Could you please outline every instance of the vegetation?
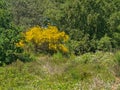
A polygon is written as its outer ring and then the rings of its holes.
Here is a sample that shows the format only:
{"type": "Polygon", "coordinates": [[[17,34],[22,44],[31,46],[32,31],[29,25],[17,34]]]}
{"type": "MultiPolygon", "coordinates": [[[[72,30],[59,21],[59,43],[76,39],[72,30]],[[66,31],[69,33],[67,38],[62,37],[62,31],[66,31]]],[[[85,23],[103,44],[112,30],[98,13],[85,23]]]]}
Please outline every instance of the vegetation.
{"type": "Polygon", "coordinates": [[[20,53],[23,51],[21,49],[16,47],[16,45],[14,44],[18,42],[20,37],[19,32],[20,34],[20,28],[12,23],[12,15],[7,8],[7,6],[5,2],[1,0],[0,3],[0,65],[2,65],[6,63],[7,64],[12,63],[10,62],[16,61],[17,57],[18,56],[15,54],[20,53]]]}
{"type": "Polygon", "coordinates": [[[23,36],[24,36],[24,40],[22,40],[16,44],[18,47],[23,47],[27,46],[29,48],[27,43],[32,43],[30,44],[34,45],[34,48],[36,52],[41,51],[43,53],[52,53],[50,54],[60,51],[62,53],[67,53],[69,52],[67,48],[65,46],[65,42],[67,42],[69,38],[68,35],[65,34],[65,32],[59,32],[57,28],[58,27],[52,26],[49,25],[47,28],[42,28],[38,26],[34,27],[29,30],[25,32],[23,36]],[[26,42],[26,46],[25,44],[26,42]]]}
{"type": "Polygon", "coordinates": [[[47,90],[79,90],[90,90],[88,89],[97,90],[102,90],[100,89],[109,90],[116,90],[120,88],[120,85],[116,83],[120,83],[120,21],[120,0],[66,0],[19,0],[15,1],[11,0],[0,0],[0,90],[6,90],[10,89],[21,90],[40,90],[38,89],[47,90]]]}
{"type": "Polygon", "coordinates": [[[97,50],[111,51],[117,48],[118,49],[120,45],[119,43],[120,41],[119,37],[120,35],[120,28],[119,24],[120,18],[120,0],[115,0],[110,2],[109,0],[102,0],[104,1],[98,0],[75,0],[73,3],[73,0],[63,0],[65,1],[57,0],[31,0],[18,0],[15,2],[11,1],[13,0],[8,0],[9,4],[11,8],[10,10],[14,16],[14,18],[13,19],[16,24],[27,28],[35,25],[45,26],[49,23],[58,27],[60,29],[59,30],[63,31],[69,35],[70,39],[71,39],[70,44],[74,43],[73,47],[71,47],[76,55],[82,54],[88,52],[94,52],[97,50]],[[105,44],[110,44],[106,46],[105,44]]]}
{"type": "Polygon", "coordinates": [[[113,89],[114,85],[116,82],[116,76],[117,72],[115,73],[114,69],[114,65],[116,64],[114,60],[114,55],[113,53],[109,53],[97,52],[95,54],[91,53],[87,53],[77,57],[75,56],[71,56],[71,58],[63,58],[62,56],[62,61],[58,54],[57,53],[56,57],[47,56],[43,56],[39,58],[40,59],[32,62],[30,62],[24,63],[18,60],[10,65],[4,67],[0,67],[0,88],[3,90],[11,89],[18,90],[25,90],[29,89],[31,90],[35,89],[50,90],[68,90],[75,89],[80,90],[78,89],[89,90],[89,89],[96,90],[101,90],[99,89],[109,90],[113,89]]]}

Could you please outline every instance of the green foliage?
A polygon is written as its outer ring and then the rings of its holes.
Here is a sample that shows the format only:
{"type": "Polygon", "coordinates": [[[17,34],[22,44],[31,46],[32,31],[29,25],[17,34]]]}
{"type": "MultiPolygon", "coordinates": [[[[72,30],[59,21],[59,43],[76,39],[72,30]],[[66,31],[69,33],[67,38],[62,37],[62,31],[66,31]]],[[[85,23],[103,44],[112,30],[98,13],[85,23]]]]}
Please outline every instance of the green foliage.
{"type": "Polygon", "coordinates": [[[5,10],[0,8],[0,26],[4,27],[5,28],[9,28],[10,27],[11,17],[11,16],[8,10],[5,10]]]}
{"type": "Polygon", "coordinates": [[[108,22],[109,26],[110,31],[111,29],[111,34],[114,41],[114,47],[120,48],[119,45],[120,47],[120,37],[119,39],[120,35],[120,11],[112,13],[108,22]]]}
{"type": "Polygon", "coordinates": [[[115,55],[115,60],[118,64],[119,66],[120,64],[120,51],[117,51],[115,55]]]}
{"type": "MultiPolygon", "coordinates": [[[[66,60],[66,62],[60,62],[62,63],[58,64],[58,59],[56,60],[57,61],[56,64],[53,58],[54,57],[44,56],[38,58],[40,59],[32,62],[30,62],[24,63],[18,60],[10,65],[4,67],[0,67],[0,88],[4,90],[5,89],[6,90],[10,89],[19,90],[23,89],[24,90],[30,89],[31,90],[37,89],[48,90],[74,90],[78,89],[77,90],[81,89],[86,90],[92,89],[93,90],[101,90],[99,89],[111,90],[112,87],[115,81],[115,76],[113,72],[113,67],[110,66],[114,66],[113,63],[114,61],[113,54],[100,52],[98,52],[94,54],[92,53],[87,53],[83,55],[79,56],[69,59],[66,60]]],[[[65,58],[60,58],[63,59],[65,58]]]]}
{"type": "MultiPolygon", "coordinates": [[[[74,2],[71,0],[64,0],[63,2],[59,2],[59,5],[58,2],[59,1],[53,0],[55,2],[53,3],[49,2],[50,4],[46,7],[50,7],[43,13],[50,19],[49,21],[54,24],[58,26],[61,30],[65,30],[65,32],[69,34],[72,40],[78,41],[78,43],[80,43],[76,48],[78,49],[74,51],[77,53],[79,52],[83,52],[80,47],[85,48],[84,53],[85,52],[93,51],[91,52],[93,52],[97,50],[97,43],[102,40],[105,35],[106,33],[110,39],[111,37],[112,39],[111,41],[112,43],[111,47],[117,48],[120,46],[119,43],[120,42],[118,37],[120,32],[117,31],[117,37],[115,33],[119,24],[119,11],[120,5],[116,4],[119,3],[120,3],[120,1],[118,0],[109,2],[108,0],[100,1],[102,0],[75,0],[74,2]],[[87,36],[88,36],[86,41],[86,35],[87,36]],[[83,44],[85,44],[84,45],[80,45],[83,44]],[[85,45],[85,47],[83,46],[85,45]],[[86,45],[85,43],[86,42],[86,45]]],[[[104,49],[103,47],[103,49],[101,48],[103,51],[104,49]]]]}
{"type": "Polygon", "coordinates": [[[114,56],[114,61],[115,59],[116,65],[114,67],[114,71],[116,76],[119,77],[120,77],[120,51],[117,51],[114,56]]]}
{"type": "Polygon", "coordinates": [[[103,37],[102,37],[98,43],[98,47],[97,45],[98,49],[99,50],[110,51],[112,49],[112,45],[111,38],[106,35],[103,37]]]}
{"type": "Polygon", "coordinates": [[[44,20],[45,22],[45,17],[43,16],[44,8],[44,1],[42,0],[18,0],[14,2],[13,0],[7,0],[8,3],[10,8],[9,9],[13,15],[14,16],[13,18],[13,22],[16,22],[14,23],[20,26],[24,26],[22,27],[26,28],[36,25],[43,25],[44,22],[45,24],[44,20]]]}
{"type": "Polygon", "coordinates": [[[94,38],[90,40],[89,35],[85,34],[87,35],[83,36],[80,40],[73,40],[71,39],[69,44],[70,50],[70,51],[76,55],[84,54],[84,53],[92,51],[93,52],[95,52],[97,48],[97,46],[98,40],[95,40],[94,38]]]}
{"type": "Polygon", "coordinates": [[[20,60],[24,62],[28,62],[36,60],[36,59],[35,55],[31,52],[32,53],[28,52],[25,52],[24,50],[24,52],[18,55],[17,55],[20,60]]]}
{"type": "MultiPolygon", "coordinates": [[[[112,49],[120,49],[120,0],[111,0],[113,1],[107,0],[16,0],[18,1],[10,0],[0,0],[0,65],[5,65],[11,63],[11,64],[0,68],[0,90],[9,90],[7,89],[14,90],[29,90],[27,89],[34,90],[90,90],[88,89],[95,90],[100,90],[104,89],[107,90],[111,90],[115,83],[115,78],[120,76],[120,51],[114,54],[106,51],[112,51],[112,49]],[[27,44],[24,50],[20,47],[15,47],[18,45],[25,46],[21,43],[24,38],[20,36],[21,28],[15,25],[21,26],[24,28],[32,27],[35,25],[39,25],[46,29],[48,24],[49,23],[58,27],[60,31],[64,31],[66,33],[70,36],[70,41],[65,45],[69,45],[69,50],[70,55],[82,55],[80,56],[69,56],[69,58],[64,57],[64,53],[58,52],[50,56],[45,56],[39,57],[37,61],[35,54],[40,54],[36,53],[38,48],[41,52],[44,48],[48,54],[48,52],[46,47],[46,43],[42,44],[42,50],[36,45],[36,49],[34,49],[35,45],[32,44],[36,41],[30,40],[34,42],[27,44]],[[98,53],[97,50],[103,51],[98,53]],[[34,62],[28,62],[32,60],[34,62]],[[17,25],[12,24],[14,23],[17,25]]],[[[35,31],[32,33],[38,33],[33,36],[38,37],[38,41],[42,38],[37,36],[42,35],[35,31]]],[[[48,37],[51,31],[46,33],[42,36],[43,38],[48,37]]],[[[56,48],[55,43],[54,42],[53,45],[49,45],[53,48],[56,48]]],[[[60,41],[62,45],[64,45],[64,41],[60,41]]],[[[31,33],[28,38],[31,38],[31,33]]],[[[55,34],[50,36],[52,36],[59,35],[55,34]]],[[[50,42],[54,41],[52,38],[50,42]]],[[[64,47],[63,50],[67,50],[64,47]]],[[[38,42],[39,47],[40,42],[38,42]]]]}
{"type": "MultiPolygon", "coordinates": [[[[16,53],[20,53],[22,51],[21,49],[16,47],[15,44],[16,43],[19,41],[20,35],[19,37],[20,29],[21,28],[16,27],[18,26],[13,25],[11,19],[12,21],[12,16],[7,9],[8,8],[5,8],[1,7],[0,10],[0,65],[5,64],[3,63],[7,64],[12,62],[16,60],[17,58],[17,57],[16,53]]],[[[6,5],[7,4],[3,4],[6,2],[0,1],[0,4],[6,5]],[[1,3],[2,2],[4,3],[1,3]]],[[[8,6],[3,6],[6,7],[8,6]]]]}
{"type": "Polygon", "coordinates": [[[0,9],[6,9],[6,2],[5,4],[4,0],[1,0],[0,3],[0,9]]]}
{"type": "Polygon", "coordinates": [[[16,30],[19,30],[17,29],[2,29],[0,28],[1,33],[0,34],[0,65],[4,63],[8,64],[9,63],[15,61],[17,59],[17,55],[15,54],[20,53],[22,52],[22,49],[16,47],[15,43],[17,43],[20,37],[18,36],[20,35],[16,35],[20,32],[16,30]]]}
{"type": "Polygon", "coordinates": [[[10,11],[13,15],[13,21],[18,25],[22,26],[26,28],[29,26],[30,27],[36,25],[47,26],[48,23],[52,23],[50,24],[57,26],[61,31],[65,31],[70,37],[73,42],[73,40],[78,43],[74,45],[76,46],[74,48],[73,46],[73,51],[77,54],[82,54],[90,51],[94,52],[98,49],[100,49],[104,51],[106,51],[105,48],[108,50],[109,46],[106,47],[102,49],[102,47],[103,47],[101,43],[105,36],[106,34],[107,36],[107,37],[111,38],[111,48],[120,48],[120,38],[119,40],[120,32],[119,24],[120,22],[120,4],[119,6],[120,0],[115,0],[110,2],[109,0],[102,0],[104,1],[98,0],[75,0],[73,3],[73,0],[63,0],[65,1],[57,0],[18,0],[15,2],[12,0],[7,0],[8,6],[9,4],[10,11]],[[97,43],[101,44],[97,46],[97,43]]]}
{"type": "Polygon", "coordinates": [[[55,59],[59,59],[60,60],[61,59],[62,61],[63,57],[63,54],[60,52],[56,52],[58,53],[53,54],[53,58],[55,59]]]}

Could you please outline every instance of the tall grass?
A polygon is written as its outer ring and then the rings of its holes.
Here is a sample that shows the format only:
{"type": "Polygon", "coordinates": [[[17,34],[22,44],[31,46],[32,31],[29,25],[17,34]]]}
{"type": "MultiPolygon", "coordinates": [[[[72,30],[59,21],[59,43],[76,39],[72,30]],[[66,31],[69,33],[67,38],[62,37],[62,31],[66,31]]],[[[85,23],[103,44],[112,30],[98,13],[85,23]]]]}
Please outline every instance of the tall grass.
{"type": "Polygon", "coordinates": [[[39,57],[39,59],[35,61],[31,62],[24,63],[20,61],[15,62],[10,65],[4,67],[0,67],[0,89],[3,90],[48,90],[103,90],[111,90],[113,83],[114,85],[115,80],[115,76],[113,72],[112,66],[114,66],[114,54],[101,52],[96,52],[98,53],[88,53],[81,56],[66,58],[60,55],[60,53],[57,54],[52,57],[50,56],[39,57]]]}

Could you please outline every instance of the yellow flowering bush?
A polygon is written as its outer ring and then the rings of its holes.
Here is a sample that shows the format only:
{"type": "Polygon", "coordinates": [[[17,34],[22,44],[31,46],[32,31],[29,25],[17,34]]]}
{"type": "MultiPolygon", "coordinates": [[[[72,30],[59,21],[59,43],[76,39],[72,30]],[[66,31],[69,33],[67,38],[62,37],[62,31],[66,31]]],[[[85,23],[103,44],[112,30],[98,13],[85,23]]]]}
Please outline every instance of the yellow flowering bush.
{"type": "MultiPolygon", "coordinates": [[[[47,25],[49,26],[46,28],[45,28],[38,26],[30,28],[29,30],[24,33],[24,38],[25,38],[24,42],[30,43],[29,42],[34,44],[36,50],[37,49],[41,49],[39,50],[50,52],[48,51],[55,52],[59,51],[63,53],[68,53],[69,51],[68,49],[65,45],[66,41],[67,42],[69,38],[69,36],[64,33],[66,32],[60,32],[56,26],[47,25]]],[[[24,46],[23,41],[21,41],[16,45],[18,46],[24,47],[22,46],[24,46]]]]}

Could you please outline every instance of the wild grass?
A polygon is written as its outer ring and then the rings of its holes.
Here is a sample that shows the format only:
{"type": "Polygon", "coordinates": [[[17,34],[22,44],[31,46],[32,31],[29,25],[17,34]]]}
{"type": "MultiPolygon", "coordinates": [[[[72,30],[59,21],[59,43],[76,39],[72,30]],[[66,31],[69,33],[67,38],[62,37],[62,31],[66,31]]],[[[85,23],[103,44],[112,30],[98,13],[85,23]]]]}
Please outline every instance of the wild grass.
{"type": "MultiPolygon", "coordinates": [[[[116,63],[114,57],[115,59],[115,55],[112,53],[106,52],[98,52],[94,53],[87,53],[83,55],[79,56],[72,56],[69,58],[64,57],[59,53],[53,56],[54,57],[48,56],[42,56],[38,58],[38,60],[24,63],[18,60],[10,65],[4,66],[5,67],[0,67],[0,90],[45,90],[112,90],[113,87],[116,81],[115,67],[116,63]]],[[[119,84],[118,87],[119,89],[119,84]]]]}

